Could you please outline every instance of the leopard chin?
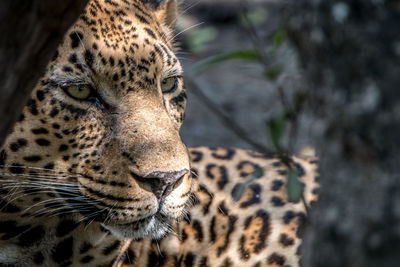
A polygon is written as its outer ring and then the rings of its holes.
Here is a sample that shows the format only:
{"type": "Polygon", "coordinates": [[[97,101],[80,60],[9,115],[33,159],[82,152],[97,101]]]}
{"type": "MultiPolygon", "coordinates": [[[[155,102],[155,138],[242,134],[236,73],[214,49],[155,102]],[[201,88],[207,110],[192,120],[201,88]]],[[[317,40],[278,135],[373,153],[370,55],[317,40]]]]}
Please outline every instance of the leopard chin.
{"type": "Polygon", "coordinates": [[[157,240],[162,239],[165,235],[171,231],[170,220],[165,216],[160,214],[156,214],[130,223],[122,224],[115,224],[109,225],[104,224],[102,225],[114,235],[120,238],[141,239],[148,239],[157,240]]]}

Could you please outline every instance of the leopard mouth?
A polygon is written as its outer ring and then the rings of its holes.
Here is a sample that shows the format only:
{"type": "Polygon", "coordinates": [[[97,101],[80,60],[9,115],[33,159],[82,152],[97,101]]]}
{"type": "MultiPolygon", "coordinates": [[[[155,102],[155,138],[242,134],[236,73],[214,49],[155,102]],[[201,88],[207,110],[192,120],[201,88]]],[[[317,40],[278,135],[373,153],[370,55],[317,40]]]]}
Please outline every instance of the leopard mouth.
{"type": "Polygon", "coordinates": [[[129,223],[119,224],[107,224],[109,225],[102,224],[107,229],[114,235],[118,237],[125,238],[141,239],[144,238],[156,239],[160,239],[167,234],[170,230],[170,220],[167,216],[157,213],[152,215],[129,223]]]}
{"type": "Polygon", "coordinates": [[[100,208],[96,205],[88,203],[96,201],[96,200],[91,199],[87,196],[82,195],[82,199],[72,199],[67,198],[62,190],[57,190],[60,197],[65,197],[65,201],[70,208],[87,218],[88,222],[95,221],[99,222],[114,235],[123,238],[143,239],[141,238],[160,239],[171,230],[171,221],[173,217],[167,215],[162,211],[161,207],[154,213],[145,217],[132,221],[123,223],[110,220],[113,217],[111,211],[113,207],[100,208]],[[82,205],[86,208],[81,209],[82,205]]]}
{"type": "Polygon", "coordinates": [[[139,239],[144,238],[159,239],[163,237],[169,231],[170,227],[169,227],[171,219],[168,216],[161,214],[161,211],[158,211],[154,214],[131,222],[125,223],[114,223],[109,221],[110,216],[109,209],[100,209],[95,206],[86,206],[85,212],[80,211],[79,213],[88,219],[89,221],[93,220],[99,222],[101,222],[103,226],[116,236],[124,238],[128,238],[139,239]],[[94,213],[97,216],[93,216],[94,213]]]}

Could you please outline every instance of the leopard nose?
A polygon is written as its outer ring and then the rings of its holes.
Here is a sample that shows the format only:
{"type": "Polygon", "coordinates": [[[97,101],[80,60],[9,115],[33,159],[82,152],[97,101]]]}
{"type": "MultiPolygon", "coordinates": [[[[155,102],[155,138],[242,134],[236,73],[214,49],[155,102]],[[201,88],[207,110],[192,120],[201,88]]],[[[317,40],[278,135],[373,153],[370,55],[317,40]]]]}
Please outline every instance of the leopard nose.
{"type": "Polygon", "coordinates": [[[149,191],[153,192],[159,201],[163,199],[171,193],[174,189],[180,185],[184,177],[188,172],[187,168],[182,170],[170,172],[161,172],[159,171],[151,173],[144,177],[138,175],[131,171],[130,173],[131,175],[141,187],[149,191]]]}

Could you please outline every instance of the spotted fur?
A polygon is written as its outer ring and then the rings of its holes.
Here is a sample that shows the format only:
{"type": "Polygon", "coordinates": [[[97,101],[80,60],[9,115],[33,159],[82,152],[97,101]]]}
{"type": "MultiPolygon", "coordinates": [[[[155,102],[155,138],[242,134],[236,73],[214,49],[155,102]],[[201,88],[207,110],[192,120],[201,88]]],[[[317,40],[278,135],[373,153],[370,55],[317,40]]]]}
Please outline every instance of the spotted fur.
{"type": "MultiPolygon", "coordinates": [[[[299,259],[298,250],[301,240],[299,229],[300,222],[305,219],[306,209],[302,202],[294,203],[288,201],[286,186],[287,168],[275,157],[268,157],[251,151],[239,149],[213,149],[202,147],[190,149],[192,170],[195,174],[194,205],[189,211],[185,219],[174,225],[175,235],[171,235],[158,242],[149,240],[133,241],[128,250],[122,256],[121,265],[128,266],[259,266],[299,266],[299,259]],[[233,197],[235,185],[247,181],[256,168],[261,168],[265,171],[262,176],[250,183],[241,198],[237,200],[233,197]]],[[[300,181],[305,184],[305,202],[308,207],[317,200],[318,184],[315,180],[317,171],[316,157],[292,157],[298,169],[300,181]]]]}
{"type": "MultiPolygon", "coordinates": [[[[257,266],[268,265],[296,265],[298,258],[294,253],[301,241],[296,234],[299,218],[304,217],[304,205],[287,203],[284,187],[286,170],[276,159],[237,149],[190,149],[190,156],[179,135],[186,103],[181,64],[175,56],[170,28],[175,21],[176,3],[172,0],[159,1],[131,0],[90,0],[84,12],[66,34],[47,70],[34,89],[29,100],[13,130],[0,150],[0,266],[106,266],[128,264],[139,266],[240,266],[244,263],[257,266]],[[258,166],[265,167],[264,176],[248,185],[247,190],[239,201],[234,201],[231,194],[233,187],[245,179],[258,166]],[[160,243],[160,252],[152,241],[166,236],[160,243]],[[162,84],[170,84],[166,90],[162,84]]],[[[315,165],[310,159],[296,159],[306,186],[307,204],[314,198],[310,190],[314,190],[315,165]]]]}

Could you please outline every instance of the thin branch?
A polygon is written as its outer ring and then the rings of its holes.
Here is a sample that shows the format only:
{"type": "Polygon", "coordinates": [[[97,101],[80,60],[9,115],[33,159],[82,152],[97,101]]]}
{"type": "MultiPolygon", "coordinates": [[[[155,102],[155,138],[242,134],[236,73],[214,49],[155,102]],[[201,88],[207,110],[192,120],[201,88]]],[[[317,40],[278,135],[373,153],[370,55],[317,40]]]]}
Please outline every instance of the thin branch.
{"type": "MultiPolygon", "coordinates": [[[[260,37],[255,27],[251,21],[248,17],[247,1],[245,1],[242,7],[241,16],[245,21],[247,26],[246,28],[250,38],[257,53],[259,55],[260,61],[266,70],[270,67],[271,61],[266,53],[265,47],[266,45],[260,37]]],[[[287,147],[287,151],[292,151],[294,144],[298,127],[298,116],[294,112],[293,105],[289,101],[287,96],[282,86],[277,86],[278,95],[281,103],[286,112],[290,112],[291,116],[289,117],[290,125],[288,142],[287,147]]],[[[280,150],[279,153],[283,153],[280,150]]]]}
{"type": "Polygon", "coordinates": [[[189,86],[191,91],[198,96],[199,100],[203,102],[220,120],[220,121],[238,137],[247,143],[257,151],[259,151],[267,155],[271,155],[273,154],[267,147],[262,144],[257,142],[250,138],[248,133],[234,120],[222,110],[220,108],[218,104],[216,103],[203,92],[194,80],[187,76],[186,82],[189,86]]]}

